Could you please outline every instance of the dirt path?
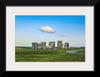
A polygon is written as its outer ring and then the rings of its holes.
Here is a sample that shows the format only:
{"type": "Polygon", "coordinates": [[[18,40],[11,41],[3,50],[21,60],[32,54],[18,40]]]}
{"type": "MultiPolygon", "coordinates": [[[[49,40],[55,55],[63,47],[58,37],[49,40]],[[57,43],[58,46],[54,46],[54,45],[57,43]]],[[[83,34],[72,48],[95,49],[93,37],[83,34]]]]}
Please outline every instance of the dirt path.
{"type": "Polygon", "coordinates": [[[69,51],[65,51],[68,53],[79,54],[84,54],[80,52],[76,52],[81,50],[71,50],[69,51]]]}

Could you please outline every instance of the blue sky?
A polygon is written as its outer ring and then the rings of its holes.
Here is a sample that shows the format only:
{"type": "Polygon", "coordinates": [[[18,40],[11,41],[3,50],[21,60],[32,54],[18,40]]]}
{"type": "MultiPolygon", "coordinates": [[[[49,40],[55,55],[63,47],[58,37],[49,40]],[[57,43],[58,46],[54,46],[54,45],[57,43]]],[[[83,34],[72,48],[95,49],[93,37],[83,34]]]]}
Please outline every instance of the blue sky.
{"type": "Polygon", "coordinates": [[[72,16],[66,15],[31,15],[33,16],[29,15],[16,15],[15,18],[15,36],[16,46],[32,46],[32,42],[36,42],[40,43],[43,42],[47,42],[47,46],[50,41],[55,41],[56,43],[56,47],[57,45],[57,41],[63,41],[63,43],[68,42],[69,42],[70,46],[75,47],[85,46],[85,16],[81,15],[74,16],[73,14],[72,16]]]}

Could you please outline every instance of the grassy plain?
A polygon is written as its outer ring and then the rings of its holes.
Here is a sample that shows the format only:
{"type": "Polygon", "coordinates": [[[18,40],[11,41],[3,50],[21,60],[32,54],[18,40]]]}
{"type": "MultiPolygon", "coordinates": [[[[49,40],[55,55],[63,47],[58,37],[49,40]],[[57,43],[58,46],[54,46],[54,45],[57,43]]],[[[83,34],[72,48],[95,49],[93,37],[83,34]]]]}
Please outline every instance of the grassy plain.
{"type": "Polygon", "coordinates": [[[18,62],[85,62],[85,48],[71,48],[67,50],[63,49],[64,50],[60,50],[46,49],[44,50],[40,49],[35,49],[37,50],[31,49],[19,48],[15,48],[15,61],[18,62]],[[67,51],[71,50],[81,50],[76,52],[83,52],[83,54],[76,54],[68,53],[65,51],[67,51]]]}

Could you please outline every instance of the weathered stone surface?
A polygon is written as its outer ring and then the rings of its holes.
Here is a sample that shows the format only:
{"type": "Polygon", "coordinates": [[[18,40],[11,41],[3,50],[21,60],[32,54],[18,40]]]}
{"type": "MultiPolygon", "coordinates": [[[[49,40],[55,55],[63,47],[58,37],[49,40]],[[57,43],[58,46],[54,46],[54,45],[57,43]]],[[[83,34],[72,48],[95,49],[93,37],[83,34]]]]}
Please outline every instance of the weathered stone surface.
{"type": "Polygon", "coordinates": [[[49,49],[53,49],[55,46],[55,42],[49,42],[49,49]]]}
{"type": "Polygon", "coordinates": [[[63,45],[62,41],[58,41],[58,45],[57,43],[58,49],[63,49],[63,45]]]}
{"type": "Polygon", "coordinates": [[[37,48],[37,43],[32,43],[32,49],[37,49],[38,47],[37,48]]]}
{"type": "Polygon", "coordinates": [[[41,42],[41,49],[46,49],[46,42],[41,42]]]}
{"type": "MultiPolygon", "coordinates": [[[[32,43],[32,49],[46,49],[47,47],[46,46],[46,42],[41,42],[41,44],[36,43],[32,43]]],[[[58,49],[63,49],[63,45],[62,41],[58,41],[57,46],[58,49]]],[[[49,49],[54,49],[55,47],[55,42],[49,42],[49,49]]],[[[69,49],[69,43],[67,41],[65,44],[65,48],[64,46],[65,49],[69,49]]]]}
{"type": "Polygon", "coordinates": [[[36,45],[38,46],[38,49],[41,49],[41,44],[36,45]]]}
{"type": "Polygon", "coordinates": [[[69,49],[69,43],[67,41],[65,44],[65,49],[69,49]]]}

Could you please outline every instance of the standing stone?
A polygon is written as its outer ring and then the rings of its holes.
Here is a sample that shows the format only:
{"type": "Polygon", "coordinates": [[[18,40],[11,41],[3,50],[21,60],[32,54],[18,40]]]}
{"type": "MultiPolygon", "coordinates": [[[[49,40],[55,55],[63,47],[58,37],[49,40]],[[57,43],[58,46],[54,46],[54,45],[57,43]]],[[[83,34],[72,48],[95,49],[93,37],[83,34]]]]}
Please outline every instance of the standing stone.
{"type": "Polygon", "coordinates": [[[46,49],[46,42],[41,42],[41,49],[46,49]]]}
{"type": "Polygon", "coordinates": [[[69,49],[69,43],[67,43],[69,42],[65,43],[65,49],[69,49]]]}
{"type": "Polygon", "coordinates": [[[49,42],[49,49],[53,49],[55,46],[55,42],[49,42]]]}
{"type": "Polygon", "coordinates": [[[52,49],[52,45],[50,41],[49,44],[49,49],[52,49]]]}
{"type": "Polygon", "coordinates": [[[61,43],[61,49],[63,49],[63,43],[61,43]]]}
{"type": "Polygon", "coordinates": [[[41,49],[41,44],[38,44],[38,49],[41,49]]]}
{"type": "Polygon", "coordinates": [[[32,49],[37,49],[37,43],[32,43],[32,49]]]}
{"type": "Polygon", "coordinates": [[[62,41],[58,41],[58,45],[57,43],[58,49],[63,49],[63,45],[62,41]]]}

